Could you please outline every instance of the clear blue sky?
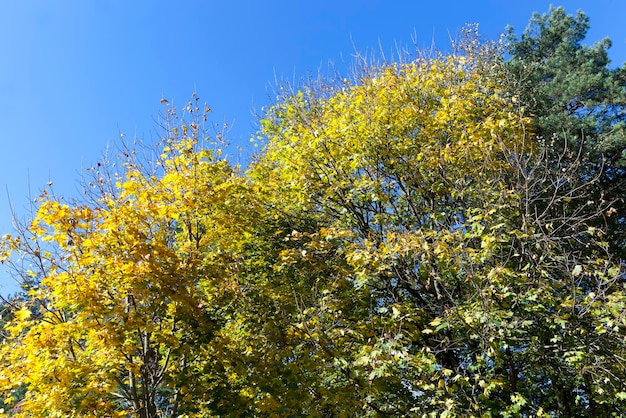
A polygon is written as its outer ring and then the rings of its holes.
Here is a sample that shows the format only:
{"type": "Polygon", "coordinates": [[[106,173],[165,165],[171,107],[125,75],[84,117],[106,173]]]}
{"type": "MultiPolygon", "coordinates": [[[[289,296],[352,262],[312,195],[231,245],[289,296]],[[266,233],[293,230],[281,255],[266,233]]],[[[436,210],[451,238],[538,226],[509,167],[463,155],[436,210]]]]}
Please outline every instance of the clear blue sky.
{"type": "MultiPolygon", "coordinates": [[[[12,222],[6,188],[19,217],[25,216],[29,192],[34,196],[51,180],[58,195],[78,197],[76,182],[85,168],[97,161],[107,146],[122,132],[129,138],[150,138],[154,131],[154,120],[162,109],[162,96],[177,105],[186,102],[194,91],[213,108],[214,122],[231,122],[230,142],[246,148],[254,125],[253,111],[268,103],[268,90],[276,78],[297,79],[327,63],[349,61],[354,50],[381,49],[387,53],[393,50],[394,44],[411,45],[411,35],[416,34],[418,46],[429,47],[433,42],[441,49],[447,48],[450,40],[466,23],[478,23],[483,37],[495,39],[510,24],[520,33],[524,29],[533,11],[547,12],[551,1],[476,0],[400,1],[388,0],[246,1],[74,0],[0,0],[0,187],[0,233],[11,232],[12,222]]],[[[626,13],[626,1],[621,0],[561,1],[570,14],[582,8],[591,18],[590,43],[608,36],[614,41],[610,57],[616,67],[626,61],[626,31],[623,24],[626,13]]],[[[8,277],[0,272],[0,294],[15,290],[8,277]]]]}

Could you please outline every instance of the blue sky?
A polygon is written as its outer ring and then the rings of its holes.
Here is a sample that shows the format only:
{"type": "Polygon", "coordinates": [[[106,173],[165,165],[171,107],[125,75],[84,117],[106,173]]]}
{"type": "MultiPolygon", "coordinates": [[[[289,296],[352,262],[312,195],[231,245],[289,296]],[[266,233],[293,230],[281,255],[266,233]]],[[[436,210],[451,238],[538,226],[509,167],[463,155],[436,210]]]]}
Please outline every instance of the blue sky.
{"type": "MultiPolygon", "coordinates": [[[[275,79],[296,80],[330,62],[349,62],[356,49],[393,51],[395,44],[411,46],[414,34],[420,47],[430,47],[433,43],[443,50],[466,23],[478,23],[484,37],[494,39],[510,24],[521,34],[533,11],[547,12],[551,1],[469,0],[427,2],[383,0],[377,1],[264,1],[56,0],[0,0],[0,173],[0,234],[11,231],[12,220],[7,192],[19,218],[27,215],[30,194],[34,198],[46,183],[52,180],[56,194],[70,198],[79,196],[76,183],[85,168],[95,163],[121,131],[128,138],[153,138],[162,97],[174,104],[184,104],[194,91],[213,108],[213,122],[232,124],[228,140],[248,153],[250,137],[255,128],[253,113],[269,103],[268,96],[275,79]]],[[[620,0],[554,2],[572,13],[581,8],[592,19],[588,44],[607,36],[613,40],[610,57],[616,67],[626,62],[626,31],[623,25],[626,3],[620,0]]],[[[15,290],[7,275],[0,273],[0,294],[15,290]]]]}

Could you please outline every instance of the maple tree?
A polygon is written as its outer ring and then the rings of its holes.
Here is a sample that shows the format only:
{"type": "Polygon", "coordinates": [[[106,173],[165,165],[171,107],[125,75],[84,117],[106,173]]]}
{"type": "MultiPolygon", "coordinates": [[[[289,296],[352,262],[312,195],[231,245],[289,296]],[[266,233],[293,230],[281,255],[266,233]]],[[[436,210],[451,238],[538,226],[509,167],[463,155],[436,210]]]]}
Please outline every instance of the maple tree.
{"type": "Polygon", "coordinates": [[[23,236],[7,240],[12,249],[22,252],[33,261],[29,274],[40,279],[28,290],[28,297],[7,329],[11,333],[2,349],[3,368],[0,377],[0,387],[9,391],[24,385],[28,388],[19,408],[25,415],[68,416],[89,414],[123,416],[131,412],[142,418],[193,412],[201,407],[204,389],[193,374],[202,369],[212,334],[221,324],[219,305],[213,299],[227,300],[236,285],[225,278],[232,263],[223,261],[231,244],[227,238],[239,232],[235,197],[244,193],[234,169],[205,149],[200,149],[197,122],[172,128],[171,136],[163,139],[162,152],[153,169],[137,163],[131,154],[121,169],[124,174],[105,180],[96,173],[102,193],[96,204],[67,204],[47,192],[42,196],[36,217],[23,236]],[[109,190],[103,185],[107,182],[117,182],[109,190]]]}
{"type": "Polygon", "coordinates": [[[626,298],[621,267],[599,221],[609,206],[590,197],[602,173],[585,176],[587,159],[536,139],[545,127],[524,109],[527,99],[510,81],[514,75],[497,44],[483,44],[471,33],[455,54],[363,67],[349,80],[315,83],[281,96],[261,120],[260,151],[246,170],[231,165],[211,143],[203,126],[209,118],[195,95],[180,114],[168,106],[162,140],[144,159],[139,146],[120,149],[121,166],[106,161],[91,169],[84,201],[66,202],[47,190],[40,198],[33,221],[3,241],[2,259],[9,264],[13,253],[31,263],[23,270],[28,293],[8,320],[0,353],[0,389],[9,415],[22,416],[487,416],[606,416],[624,412],[626,298]]]}

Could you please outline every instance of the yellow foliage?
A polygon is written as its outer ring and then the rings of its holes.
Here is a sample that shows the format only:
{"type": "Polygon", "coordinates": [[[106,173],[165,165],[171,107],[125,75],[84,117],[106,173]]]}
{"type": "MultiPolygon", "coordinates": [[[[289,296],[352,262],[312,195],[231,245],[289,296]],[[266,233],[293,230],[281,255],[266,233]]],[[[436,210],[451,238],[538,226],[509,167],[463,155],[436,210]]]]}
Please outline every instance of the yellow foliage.
{"type": "MultiPolygon", "coordinates": [[[[125,416],[146,406],[146,393],[161,393],[159,408],[173,406],[180,388],[171,385],[177,376],[184,376],[202,348],[188,338],[199,330],[210,334],[212,325],[203,310],[205,288],[226,298],[233,293],[229,271],[221,262],[221,254],[236,250],[239,243],[229,237],[246,232],[243,217],[252,215],[253,202],[246,200],[247,186],[225,161],[215,160],[209,152],[196,147],[196,141],[186,138],[163,147],[163,174],[158,177],[146,175],[136,166],[128,163],[124,181],[117,181],[117,196],[104,198],[93,206],[64,204],[49,196],[42,199],[29,231],[38,245],[55,247],[52,252],[36,252],[39,286],[32,291],[28,305],[15,312],[15,318],[7,328],[12,335],[0,348],[0,391],[8,392],[23,385],[28,391],[19,406],[26,416],[125,416]]],[[[188,393],[199,388],[186,387],[188,393]]]]}

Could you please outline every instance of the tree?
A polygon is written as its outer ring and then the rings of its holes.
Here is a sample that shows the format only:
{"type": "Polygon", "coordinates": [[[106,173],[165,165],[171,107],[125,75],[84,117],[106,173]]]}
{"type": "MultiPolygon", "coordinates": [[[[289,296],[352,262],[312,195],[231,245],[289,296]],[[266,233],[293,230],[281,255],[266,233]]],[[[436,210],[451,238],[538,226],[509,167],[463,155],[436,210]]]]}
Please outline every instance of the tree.
{"type": "MultiPolygon", "coordinates": [[[[199,115],[192,122],[171,127],[161,146],[162,150],[152,169],[127,152],[123,175],[98,181],[94,189],[104,191],[94,204],[65,203],[46,190],[41,197],[36,216],[23,234],[28,240],[8,238],[8,246],[33,260],[29,275],[39,277],[7,329],[10,334],[1,350],[0,388],[7,392],[23,385],[28,389],[20,408],[24,416],[71,416],[96,415],[154,417],[198,412],[209,398],[196,375],[206,364],[213,335],[223,322],[219,306],[232,295],[234,284],[224,278],[232,264],[223,260],[228,254],[226,237],[240,233],[236,219],[240,215],[233,197],[246,194],[233,168],[200,145],[199,115]],[[110,188],[101,187],[107,181],[118,182],[110,188]]],[[[200,111],[190,102],[189,112],[200,111]]]]}
{"type": "MultiPolygon", "coordinates": [[[[364,78],[323,91],[305,90],[287,97],[272,110],[263,124],[268,143],[252,172],[274,196],[273,205],[291,214],[295,203],[320,222],[321,242],[333,241],[339,250],[332,263],[344,266],[353,305],[335,305],[346,296],[336,296],[331,287],[322,289],[318,301],[301,310],[309,322],[300,323],[314,347],[323,352],[338,375],[330,380],[352,394],[342,409],[353,410],[360,404],[363,415],[449,414],[467,416],[494,413],[506,415],[603,415],[609,411],[621,412],[624,344],[621,337],[624,294],[619,267],[613,263],[596,223],[604,207],[587,202],[582,208],[573,203],[583,198],[598,178],[590,177],[582,184],[583,159],[569,159],[567,170],[553,165],[552,155],[529,135],[535,127],[522,114],[503,81],[507,73],[497,62],[477,62],[492,55],[487,53],[366,69],[364,78]]],[[[306,247],[300,249],[307,259],[312,257],[306,247]]]]}
{"type": "Polygon", "coordinates": [[[520,105],[525,106],[534,117],[535,132],[539,140],[544,141],[550,151],[549,157],[564,164],[578,157],[579,150],[583,163],[581,169],[582,183],[590,177],[600,176],[600,181],[594,185],[595,190],[589,193],[598,201],[606,201],[611,205],[600,224],[607,224],[608,241],[623,260],[626,256],[626,235],[624,220],[626,208],[622,195],[626,173],[626,137],[624,133],[626,113],[626,82],[624,68],[611,69],[608,54],[611,42],[608,38],[589,46],[582,44],[589,28],[589,19],[581,10],[574,16],[568,15],[562,7],[553,8],[546,14],[534,14],[528,26],[519,39],[510,28],[508,35],[510,59],[507,63],[509,78],[508,82],[514,93],[520,97],[520,105]]]}

